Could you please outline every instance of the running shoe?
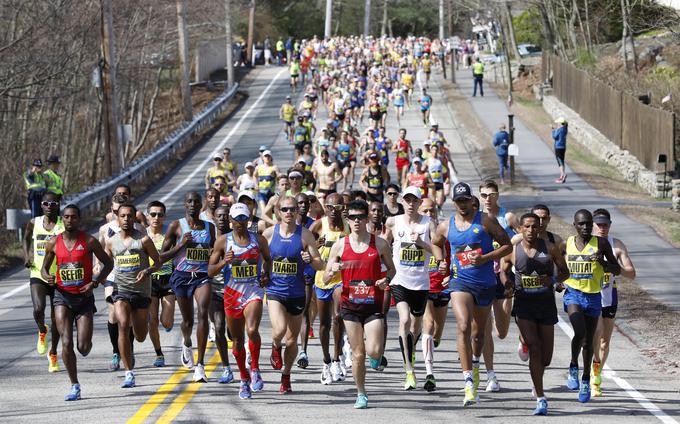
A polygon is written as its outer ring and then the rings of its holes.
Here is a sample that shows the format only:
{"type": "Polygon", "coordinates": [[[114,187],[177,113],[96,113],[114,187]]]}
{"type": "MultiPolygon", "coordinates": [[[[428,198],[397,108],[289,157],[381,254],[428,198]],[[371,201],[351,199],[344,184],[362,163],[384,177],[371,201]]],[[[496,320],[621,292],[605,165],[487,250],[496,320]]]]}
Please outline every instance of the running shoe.
{"type": "Polygon", "coordinates": [[[581,384],[579,392],[578,398],[581,403],[585,403],[589,401],[591,396],[591,392],[590,383],[589,381],[582,381],[581,384]]]}
{"type": "Polygon", "coordinates": [[[495,376],[488,378],[488,382],[485,391],[488,392],[499,392],[501,388],[500,389],[500,385],[496,376],[495,376]]]}
{"type": "Polygon", "coordinates": [[[73,401],[80,400],[81,398],[81,390],[80,385],[76,383],[72,385],[70,393],[65,396],[64,400],[67,401],[73,401]]]}
{"type": "Polygon", "coordinates": [[[298,354],[297,363],[298,368],[306,369],[309,364],[309,360],[308,356],[306,352],[303,351],[298,354]]]}
{"type": "Polygon", "coordinates": [[[210,342],[215,342],[216,336],[215,328],[214,323],[210,322],[208,340],[210,342]]]}
{"type": "Polygon", "coordinates": [[[570,367],[568,371],[567,386],[570,390],[578,390],[579,388],[578,375],[578,367],[570,367]]]}
{"type": "Polygon", "coordinates": [[[378,370],[380,366],[380,359],[375,359],[371,357],[369,357],[369,365],[371,369],[378,371],[378,370]]]}
{"type": "Polygon", "coordinates": [[[470,380],[466,381],[466,382],[464,390],[465,394],[463,402],[463,406],[465,407],[473,405],[476,403],[476,397],[473,382],[469,381],[470,380]]]}
{"type": "Polygon", "coordinates": [[[365,393],[360,393],[357,395],[357,399],[354,405],[355,410],[356,409],[364,409],[368,408],[368,399],[365,393]]]}
{"type": "Polygon", "coordinates": [[[181,358],[181,362],[184,367],[190,369],[194,366],[194,360],[193,356],[192,347],[190,346],[186,346],[182,345],[181,358]]]}
{"type": "Polygon", "coordinates": [[[279,391],[280,394],[284,394],[291,393],[292,389],[290,379],[290,375],[283,375],[282,373],[281,379],[281,383],[279,391]]]}
{"type": "Polygon", "coordinates": [[[591,396],[594,397],[600,397],[602,396],[601,385],[592,383],[594,384],[591,385],[591,396]]]}
{"type": "Polygon", "coordinates": [[[377,371],[382,372],[387,367],[388,363],[388,362],[387,358],[383,355],[381,359],[379,367],[378,366],[377,371]]]}
{"type": "Polygon", "coordinates": [[[315,334],[313,329],[314,328],[310,326],[308,334],[309,339],[310,338],[315,338],[315,334]]]}
{"type": "Polygon", "coordinates": [[[352,355],[351,346],[350,346],[348,337],[345,335],[343,340],[343,344],[342,351],[344,358],[344,365],[347,369],[352,367],[352,355]]]}
{"type": "Polygon", "coordinates": [[[250,380],[250,387],[253,392],[258,392],[262,390],[263,390],[264,384],[263,379],[262,377],[259,369],[251,369],[250,374],[251,379],[250,380]]]}
{"type": "Polygon", "coordinates": [[[58,359],[57,355],[55,354],[50,353],[49,355],[48,353],[48,372],[52,373],[57,372],[60,370],[58,359]]]}
{"type": "Polygon", "coordinates": [[[529,350],[528,345],[523,344],[520,340],[517,350],[518,355],[520,360],[526,363],[529,359],[529,350]]]}
{"type": "Polygon", "coordinates": [[[47,336],[49,329],[48,325],[45,325],[46,330],[44,333],[39,331],[38,336],[37,346],[37,350],[39,355],[43,355],[48,352],[47,351],[47,336]]]}
{"type": "Polygon", "coordinates": [[[434,376],[435,375],[430,374],[426,376],[426,379],[423,387],[427,392],[431,392],[435,391],[436,387],[436,380],[434,376]]]}
{"type": "Polygon", "coordinates": [[[433,342],[434,347],[437,348],[438,348],[439,345],[441,341],[438,339],[434,339],[433,342]]]}
{"type": "Polygon", "coordinates": [[[195,366],[194,370],[193,379],[194,382],[202,382],[206,383],[208,380],[205,371],[204,365],[199,363],[195,366]]]}
{"type": "Polygon", "coordinates": [[[601,385],[601,366],[600,362],[593,362],[592,365],[591,383],[594,385],[601,385]]]}
{"type": "Polygon", "coordinates": [[[250,385],[250,381],[248,380],[242,380],[240,383],[239,394],[239,398],[242,399],[250,399],[252,396],[250,385]]]}
{"type": "Polygon", "coordinates": [[[544,416],[548,415],[548,409],[547,411],[548,405],[547,400],[543,399],[539,399],[541,400],[537,400],[537,406],[533,413],[534,416],[539,415],[544,416]]]}
{"type": "Polygon", "coordinates": [[[331,369],[330,371],[331,367],[329,364],[324,364],[321,375],[320,380],[321,384],[326,385],[330,385],[332,382],[331,369]]]}
{"type": "Polygon", "coordinates": [[[343,373],[340,365],[340,361],[333,361],[330,367],[330,370],[332,382],[337,382],[344,381],[345,377],[344,373],[343,373]]]}
{"type": "Polygon", "coordinates": [[[282,368],[283,364],[281,355],[282,347],[275,348],[273,344],[272,345],[270,359],[270,363],[273,369],[275,370],[279,370],[282,368]]]}
{"type": "Polygon", "coordinates": [[[153,366],[156,367],[164,367],[165,365],[164,355],[157,355],[155,361],[154,359],[153,366]]]}
{"type": "Polygon", "coordinates": [[[231,383],[234,379],[234,375],[230,367],[231,366],[228,366],[224,367],[222,375],[218,378],[218,383],[221,384],[226,384],[231,383]]]}
{"type": "Polygon", "coordinates": [[[404,390],[412,390],[416,389],[417,384],[414,372],[412,371],[406,371],[406,376],[404,384],[404,390]]]}
{"type": "Polygon", "coordinates": [[[473,382],[475,394],[477,392],[479,387],[480,381],[480,374],[479,367],[477,364],[476,368],[473,364],[473,382]]]}
{"type": "Polygon", "coordinates": [[[119,370],[120,366],[120,355],[116,353],[113,353],[111,361],[109,365],[109,370],[111,371],[115,371],[119,370]]]}
{"type": "Polygon", "coordinates": [[[342,375],[345,376],[347,375],[347,369],[345,366],[345,360],[344,355],[340,355],[339,358],[339,364],[340,370],[342,375]]]}
{"type": "Polygon", "coordinates": [[[121,386],[121,388],[131,388],[135,387],[135,376],[133,372],[131,371],[127,371],[125,375],[125,378],[121,386]]]}

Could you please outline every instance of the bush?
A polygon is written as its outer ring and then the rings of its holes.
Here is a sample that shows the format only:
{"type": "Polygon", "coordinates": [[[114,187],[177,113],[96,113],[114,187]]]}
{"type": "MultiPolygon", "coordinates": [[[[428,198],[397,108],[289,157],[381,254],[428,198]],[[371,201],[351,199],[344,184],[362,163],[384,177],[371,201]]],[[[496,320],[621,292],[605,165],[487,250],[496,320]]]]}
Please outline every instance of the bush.
{"type": "Polygon", "coordinates": [[[517,43],[527,43],[541,46],[543,42],[543,36],[541,29],[543,24],[539,9],[535,6],[532,6],[517,16],[512,18],[517,43]]]}
{"type": "Polygon", "coordinates": [[[583,68],[593,68],[597,63],[597,57],[591,52],[583,48],[579,48],[576,53],[576,55],[574,59],[574,63],[576,67],[583,68]]]}

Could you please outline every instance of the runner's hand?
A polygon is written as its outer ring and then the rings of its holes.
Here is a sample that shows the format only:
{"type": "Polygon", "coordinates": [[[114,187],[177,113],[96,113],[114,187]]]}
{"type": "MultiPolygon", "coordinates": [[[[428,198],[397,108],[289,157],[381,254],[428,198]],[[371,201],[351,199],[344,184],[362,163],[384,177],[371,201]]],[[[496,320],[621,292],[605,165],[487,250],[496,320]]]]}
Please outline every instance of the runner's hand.
{"type": "Polygon", "coordinates": [[[483,265],[486,261],[484,258],[484,255],[480,255],[479,253],[475,252],[470,252],[468,255],[470,262],[473,266],[479,266],[483,265]]]}
{"type": "Polygon", "coordinates": [[[336,262],[332,264],[331,268],[331,272],[336,273],[343,269],[343,264],[340,259],[339,257],[336,262]]]}
{"type": "Polygon", "coordinates": [[[438,270],[441,275],[446,275],[448,271],[448,267],[446,262],[447,261],[443,260],[439,262],[438,270]]]}
{"type": "Polygon", "coordinates": [[[50,285],[54,285],[56,277],[53,275],[48,275],[47,279],[47,283],[50,285]]]}
{"type": "Polygon", "coordinates": [[[229,251],[226,252],[224,258],[225,265],[226,264],[231,264],[235,256],[234,252],[233,251],[233,247],[230,247],[229,251]]]}
{"type": "Polygon", "coordinates": [[[269,274],[264,273],[260,275],[260,280],[259,284],[261,288],[262,288],[266,287],[269,283],[270,282],[270,278],[269,274]]]}
{"type": "Polygon", "coordinates": [[[94,281],[93,281],[89,283],[81,287],[80,286],[79,292],[84,295],[86,296],[90,296],[92,293],[94,286],[94,281]]]}
{"type": "Polygon", "coordinates": [[[142,282],[146,277],[148,274],[148,269],[144,269],[137,274],[135,282],[138,283],[142,282]]]}
{"type": "Polygon", "coordinates": [[[448,287],[450,282],[450,276],[448,276],[443,279],[441,284],[443,288],[444,287],[448,287]]]}
{"type": "Polygon", "coordinates": [[[33,265],[32,261],[30,259],[26,259],[28,260],[25,260],[24,264],[25,268],[26,268],[30,269],[33,265]]]}
{"type": "Polygon", "coordinates": [[[383,289],[383,290],[389,285],[388,283],[388,279],[386,278],[381,278],[375,282],[375,285],[381,289],[383,289]]]}
{"type": "Polygon", "coordinates": [[[183,236],[181,242],[180,240],[180,245],[183,246],[192,241],[192,233],[190,232],[186,232],[183,236]]]}
{"type": "Polygon", "coordinates": [[[325,246],[326,238],[325,234],[324,236],[319,237],[317,240],[317,249],[320,249],[325,246]]]}
{"type": "Polygon", "coordinates": [[[545,287],[550,287],[552,286],[554,281],[552,276],[544,275],[540,276],[539,277],[539,282],[545,287]]]}
{"type": "Polygon", "coordinates": [[[311,255],[306,251],[301,251],[301,257],[303,261],[307,264],[311,263],[312,259],[311,255]]]}
{"type": "Polygon", "coordinates": [[[557,284],[556,282],[555,288],[556,292],[562,292],[565,288],[563,283],[559,282],[557,284]]]}

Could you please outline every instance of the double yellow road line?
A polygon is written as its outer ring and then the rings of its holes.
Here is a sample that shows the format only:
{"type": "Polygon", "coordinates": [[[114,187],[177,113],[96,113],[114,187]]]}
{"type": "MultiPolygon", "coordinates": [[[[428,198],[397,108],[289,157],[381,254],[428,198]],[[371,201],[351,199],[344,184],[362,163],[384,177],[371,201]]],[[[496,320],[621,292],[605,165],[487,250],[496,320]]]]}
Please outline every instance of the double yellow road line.
{"type": "MultiPolygon", "coordinates": [[[[129,424],[139,424],[144,422],[164,401],[187,376],[192,372],[183,366],[174,373],[167,380],[127,422],[129,424]]],[[[173,421],[191,400],[204,383],[190,382],[169,405],[156,422],[165,424],[173,421]]],[[[206,376],[209,378],[216,368],[220,360],[219,353],[216,348],[214,354],[208,362],[205,367],[206,376]]],[[[214,345],[210,342],[206,348],[206,352],[214,345]]]]}

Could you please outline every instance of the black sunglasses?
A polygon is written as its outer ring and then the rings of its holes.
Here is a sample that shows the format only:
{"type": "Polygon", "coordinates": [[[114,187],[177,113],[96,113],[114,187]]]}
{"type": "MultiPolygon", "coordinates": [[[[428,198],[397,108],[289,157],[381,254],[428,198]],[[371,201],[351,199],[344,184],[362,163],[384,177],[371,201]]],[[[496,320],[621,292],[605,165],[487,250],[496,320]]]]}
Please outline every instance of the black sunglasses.
{"type": "Polygon", "coordinates": [[[362,220],[368,219],[366,214],[353,214],[347,216],[347,219],[351,221],[362,220]]]}
{"type": "Polygon", "coordinates": [[[164,217],[165,215],[165,213],[161,212],[152,212],[148,214],[150,215],[149,216],[153,218],[160,217],[164,217]]]}
{"type": "Polygon", "coordinates": [[[297,207],[281,207],[280,210],[281,212],[285,213],[289,212],[293,212],[297,211],[297,207]]]}
{"type": "Polygon", "coordinates": [[[59,202],[55,201],[43,201],[41,204],[46,207],[54,207],[59,206],[59,202]]]}

